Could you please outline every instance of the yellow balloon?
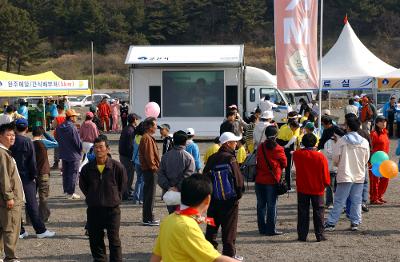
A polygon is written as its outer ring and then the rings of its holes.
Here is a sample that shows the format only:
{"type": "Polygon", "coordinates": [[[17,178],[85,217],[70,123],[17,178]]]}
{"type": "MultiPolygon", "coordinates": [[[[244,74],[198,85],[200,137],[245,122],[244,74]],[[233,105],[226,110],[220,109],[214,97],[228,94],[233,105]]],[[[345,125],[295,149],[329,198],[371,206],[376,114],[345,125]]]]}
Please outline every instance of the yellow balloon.
{"type": "Polygon", "coordinates": [[[394,161],[388,160],[384,160],[379,167],[379,171],[383,177],[390,179],[397,177],[399,171],[398,166],[394,161]]]}

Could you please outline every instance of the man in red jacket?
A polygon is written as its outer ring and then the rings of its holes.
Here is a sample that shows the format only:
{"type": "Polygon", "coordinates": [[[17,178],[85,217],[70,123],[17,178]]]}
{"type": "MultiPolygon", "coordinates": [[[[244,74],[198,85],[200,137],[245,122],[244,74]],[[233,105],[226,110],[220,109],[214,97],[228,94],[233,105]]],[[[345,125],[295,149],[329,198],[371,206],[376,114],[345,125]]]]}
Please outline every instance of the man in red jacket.
{"type": "Polygon", "coordinates": [[[298,150],[293,153],[293,159],[296,169],[296,183],[298,195],[298,222],[297,226],[298,238],[299,241],[306,241],[309,229],[309,206],[311,201],[313,212],[313,221],[316,238],[318,242],[326,240],[324,233],[324,190],[330,183],[330,177],[327,158],[323,154],[315,150],[315,146],[317,142],[315,135],[311,134],[307,134],[303,136],[302,143],[305,148],[298,150]]]}

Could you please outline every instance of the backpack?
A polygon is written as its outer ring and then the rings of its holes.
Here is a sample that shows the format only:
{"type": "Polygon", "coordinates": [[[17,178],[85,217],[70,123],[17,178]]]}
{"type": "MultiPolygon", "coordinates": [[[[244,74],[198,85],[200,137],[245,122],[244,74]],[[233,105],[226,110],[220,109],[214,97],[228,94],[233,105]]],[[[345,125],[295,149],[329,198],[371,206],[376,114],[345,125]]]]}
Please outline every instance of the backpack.
{"type": "Polygon", "coordinates": [[[257,150],[254,151],[254,152],[247,156],[245,160],[240,168],[242,174],[246,179],[247,183],[250,182],[255,182],[256,172],[256,158],[257,150]]]}
{"type": "Polygon", "coordinates": [[[236,198],[237,194],[236,194],[233,174],[231,166],[228,164],[222,164],[216,166],[210,171],[210,175],[212,183],[213,189],[212,195],[213,199],[218,200],[228,200],[236,198]]]}
{"type": "Polygon", "coordinates": [[[96,158],[95,155],[94,150],[94,146],[92,146],[86,156],[89,162],[90,161],[91,161],[95,159],[96,158]]]}

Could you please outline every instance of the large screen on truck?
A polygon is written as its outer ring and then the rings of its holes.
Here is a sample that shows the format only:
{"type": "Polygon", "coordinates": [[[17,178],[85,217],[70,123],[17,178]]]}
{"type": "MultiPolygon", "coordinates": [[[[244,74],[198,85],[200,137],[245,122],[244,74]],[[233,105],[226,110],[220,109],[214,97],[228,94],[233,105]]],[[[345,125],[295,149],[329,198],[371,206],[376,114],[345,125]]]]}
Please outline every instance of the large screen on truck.
{"type": "Polygon", "coordinates": [[[163,71],[162,102],[162,107],[163,117],[224,117],[224,71],[220,70],[221,71],[163,71]]]}

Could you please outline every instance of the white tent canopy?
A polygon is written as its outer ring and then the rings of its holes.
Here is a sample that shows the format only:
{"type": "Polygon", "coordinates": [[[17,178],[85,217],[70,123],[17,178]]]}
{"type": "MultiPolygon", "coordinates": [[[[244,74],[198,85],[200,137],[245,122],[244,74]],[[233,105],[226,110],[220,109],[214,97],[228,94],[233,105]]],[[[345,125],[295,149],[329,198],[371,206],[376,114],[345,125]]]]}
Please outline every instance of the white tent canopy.
{"type": "Polygon", "coordinates": [[[375,78],[376,77],[393,71],[397,69],[389,65],[374,55],[359,39],[348,22],[347,21],[336,43],[322,59],[322,69],[323,89],[350,89],[371,88],[374,86],[375,78]]]}
{"type": "Polygon", "coordinates": [[[393,71],[379,76],[379,78],[400,78],[400,69],[395,70],[393,71]]]}

